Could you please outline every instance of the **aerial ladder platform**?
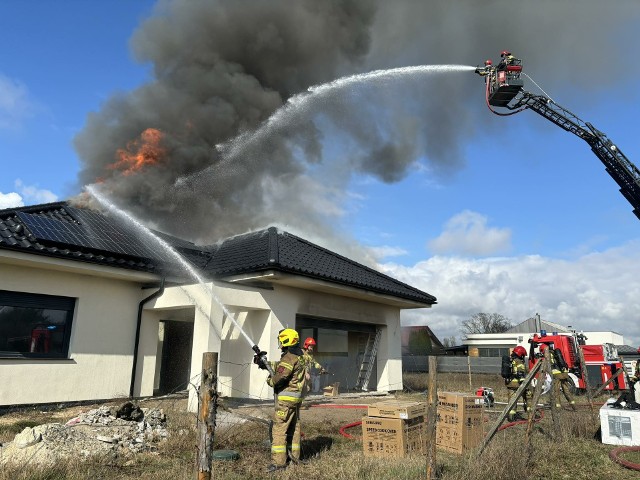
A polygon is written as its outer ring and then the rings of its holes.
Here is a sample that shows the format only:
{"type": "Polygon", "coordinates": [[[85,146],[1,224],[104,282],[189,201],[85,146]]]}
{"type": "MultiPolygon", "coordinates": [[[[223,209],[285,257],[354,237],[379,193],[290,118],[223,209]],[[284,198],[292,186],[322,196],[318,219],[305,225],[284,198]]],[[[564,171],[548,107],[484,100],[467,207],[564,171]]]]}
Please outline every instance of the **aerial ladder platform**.
{"type": "Polygon", "coordinates": [[[491,60],[486,60],[483,67],[477,67],[475,72],[484,77],[486,86],[486,102],[489,109],[494,113],[501,116],[511,115],[530,109],[565,130],[584,140],[604,165],[607,172],[617,183],[622,194],[633,207],[633,212],[640,220],[640,171],[606,135],[565,108],[559,105],[546,95],[537,95],[524,90],[522,60],[516,58],[508,51],[502,51],[500,63],[494,66],[491,60]],[[507,108],[508,113],[497,111],[494,107],[507,108]]]}

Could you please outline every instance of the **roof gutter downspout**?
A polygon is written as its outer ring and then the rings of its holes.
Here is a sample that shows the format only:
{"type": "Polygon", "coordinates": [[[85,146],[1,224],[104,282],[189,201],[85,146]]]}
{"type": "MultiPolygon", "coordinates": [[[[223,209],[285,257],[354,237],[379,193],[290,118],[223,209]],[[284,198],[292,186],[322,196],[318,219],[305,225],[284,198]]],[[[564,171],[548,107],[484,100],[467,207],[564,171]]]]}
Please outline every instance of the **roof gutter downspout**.
{"type": "Polygon", "coordinates": [[[137,320],[133,354],[133,360],[129,397],[133,399],[136,375],[139,345],[143,308],[145,304],[163,294],[165,287],[165,277],[163,276],[161,280],[161,284],[158,291],[155,292],[141,301],[138,308],[137,320]]]}

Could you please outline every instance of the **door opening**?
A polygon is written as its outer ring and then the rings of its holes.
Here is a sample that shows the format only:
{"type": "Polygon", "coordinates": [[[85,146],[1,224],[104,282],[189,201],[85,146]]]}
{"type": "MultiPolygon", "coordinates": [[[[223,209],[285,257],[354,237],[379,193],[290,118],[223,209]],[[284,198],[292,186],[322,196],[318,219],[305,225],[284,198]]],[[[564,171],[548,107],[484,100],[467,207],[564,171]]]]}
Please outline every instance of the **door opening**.
{"type": "Polygon", "coordinates": [[[193,322],[175,321],[167,320],[160,322],[161,326],[161,336],[160,340],[162,345],[161,360],[160,379],[157,394],[163,395],[187,389],[190,377],[191,355],[193,339],[193,322]]]}

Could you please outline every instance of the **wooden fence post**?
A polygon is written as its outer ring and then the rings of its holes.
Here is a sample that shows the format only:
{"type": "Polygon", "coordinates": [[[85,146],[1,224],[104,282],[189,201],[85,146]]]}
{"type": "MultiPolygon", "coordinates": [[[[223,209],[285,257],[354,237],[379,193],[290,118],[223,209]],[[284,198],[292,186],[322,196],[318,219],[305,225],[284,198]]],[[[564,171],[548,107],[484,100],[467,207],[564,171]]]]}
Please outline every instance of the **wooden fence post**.
{"type": "Polygon", "coordinates": [[[596,397],[601,394],[604,389],[609,385],[614,382],[616,378],[620,375],[625,373],[624,367],[621,367],[604,383],[595,391],[594,396],[596,397]]]}
{"type": "Polygon", "coordinates": [[[428,357],[429,372],[427,416],[427,455],[426,476],[427,480],[432,480],[436,478],[436,431],[437,409],[437,357],[432,355],[428,357]]]}
{"type": "Polygon", "coordinates": [[[197,480],[211,480],[212,476],[212,461],[215,427],[215,423],[217,403],[217,375],[218,353],[214,352],[205,352],[203,355],[201,380],[199,394],[198,433],[197,457],[198,469],[197,480]]]}
{"type": "MultiPolygon", "coordinates": [[[[555,439],[559,439],[561,434],[559,419],[559,414],[560,396],[559,398],[560,388],[558,387],[560,380],[553,373],[551,358],[552,353],[550,348],[546,348],[544,352],[545,364],[545,369],[542,373],[545,375],[550,375],[551,379],[551,387],[548,393],[553,427],[554,435],[555,439]],[[556,393],[558,396],[556,399],[556,393]]],[[[560,368],[557,365],[556,368],[560,368]]]]}
{"type": "MultiPolygon", "coordinates": [[[[526,433],[527,440],[530,450],[532,446],[531,438],[530,438],[539,400],[542,394],[543,387],[546,380],[546,374],[541,374],[537,380],[532,396],[531,401],[531,409],[529,417],[528,422],[526,433]]],[[[542,366],[540,368],[542,372],[546,372],[548,369],[548,360],[545,357],[537,362],[542,366]]]]}

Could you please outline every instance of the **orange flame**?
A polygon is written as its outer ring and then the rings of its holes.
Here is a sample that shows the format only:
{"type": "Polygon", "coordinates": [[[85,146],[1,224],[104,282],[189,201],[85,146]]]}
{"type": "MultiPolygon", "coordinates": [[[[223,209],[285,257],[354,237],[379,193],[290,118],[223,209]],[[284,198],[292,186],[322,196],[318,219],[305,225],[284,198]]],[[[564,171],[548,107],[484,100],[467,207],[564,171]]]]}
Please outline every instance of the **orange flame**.
{"type": "Polygon", "coordinates": [[[117,161],[107,167],[112,170],[121,170],[123,175],[127,176],[140,171],[146,166],[158,164],[167,151],[160,145],[164,135],[160,130],[152,128],[148,128],[140,135],[140,139],[133,140],[127,143],[126,149],[118,149],[116,153],[117,161]]]}

